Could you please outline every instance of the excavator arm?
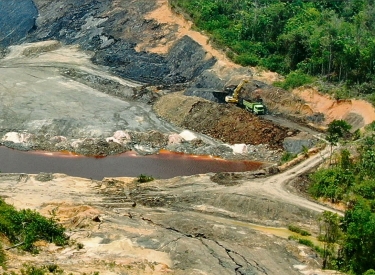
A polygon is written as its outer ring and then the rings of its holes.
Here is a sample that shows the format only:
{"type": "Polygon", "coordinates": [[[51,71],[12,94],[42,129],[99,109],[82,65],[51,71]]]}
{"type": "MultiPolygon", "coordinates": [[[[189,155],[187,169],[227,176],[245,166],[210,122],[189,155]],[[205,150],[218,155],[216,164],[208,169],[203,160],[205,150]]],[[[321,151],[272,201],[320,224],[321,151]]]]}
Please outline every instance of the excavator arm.
{"type": "Polygon", "coordinates": [[[246,82],[247,84],[248,82],[248,80],[244,80],[246,79],[242,80],[240,84],[234,89],[233,94],[232,96],[227,96],[225,97],[225,101],[228,103],[238,103],[238,99],[239,93],[246,82]]]}

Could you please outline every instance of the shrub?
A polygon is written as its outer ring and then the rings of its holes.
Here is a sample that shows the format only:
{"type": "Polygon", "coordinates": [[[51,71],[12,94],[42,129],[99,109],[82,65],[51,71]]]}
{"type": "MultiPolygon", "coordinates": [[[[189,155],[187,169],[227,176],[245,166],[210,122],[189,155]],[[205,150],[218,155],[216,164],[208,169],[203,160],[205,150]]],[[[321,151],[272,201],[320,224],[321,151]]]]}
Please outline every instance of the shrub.
{"type": "Polygon", "coordinates": [[[373,179],[365,179],[364,181],[356,185],[355,185],[354,189],[355,193],[367,199],[375,199],[375,180],[373,179]]]}
{"type": "Polygon", "coordinates": [[[311,241],[307,239],[296,237],[298,236],[289,236],[288,239],[291,240],[297,241],[299,243],[307,246],[310,247],[320,255],[322,256],[324,253],[324,249],[316,245],[311,241]]]}
{"type": "Polygon", "coordinates": [[[315,80],[315,78],[299,71],[296,71],[289,73],[286,77],[284,81],[279,82],[275,82],[274,85],[275,86],[282,88],[286,90],[293,89],[304,85],[313,83],[315,80]]]}
{"type": "Polygon", "coordinates": [[[147,175],[141,174],[138,178],[137,182],[142,183],[153,181],[155,179],[151,176],[149,176],[147,175]]]}
{"type": "Polygon", "coordinates": [[[6,264],[6,257],[5,253],[1,244],[0,245],[0,266],[4,268],[5,268],[6,264]]]}
{"type": "Polygon", "coordinates": [[[21,270],[21,274],[24,275],[45,275],[47,273],[47,269],[44,267],[38,267],[31,265],[26,265],[24,269],[21,270]]]}
{"type": "Polygon", "coordinates": [[[249,53],[245,53],[235,56],[234,61],[239,64],[243,66],[255,66],[257,65],[259,61],[257,56],[253,54],[249,53]]]}
{"type": "Polygon", "coordinates": [[[311,236],[311,234],[309,232],[298,227],[293,225],[289,225],[288,228],[291,231],[299,234],[303,236],[311,236]]]}
{"type": "Polygon", "coordinates": [[[285,163],[297,157],[297,155],[289,152],[284,152],[280,159],[281,163],[285,163]]]}
{"type": "Polygon", "coordinates": [[[63,245],[67,243],[67,239],[65,235],[65,230],[62,226],[58,224],[52,219],[47,219],[35,211],[29,210],[31,209],[17,211],[14,207],[7,204],[2,200],[0,200],[0,233],[2,233],[8,238],[11,243],[22,243],[21,248],[28,251],[37,252],[33,244],[36,240],[43,240],[54,243],[57,245],[63,245]]]}
{"type": "Polygon", "coordinates": [[[308,246],[312,248],[316,247],[315,246],[312,241],[311,241],[307,239],[300,238],[299,240],[298,238],[298,243],[308,246]]]}

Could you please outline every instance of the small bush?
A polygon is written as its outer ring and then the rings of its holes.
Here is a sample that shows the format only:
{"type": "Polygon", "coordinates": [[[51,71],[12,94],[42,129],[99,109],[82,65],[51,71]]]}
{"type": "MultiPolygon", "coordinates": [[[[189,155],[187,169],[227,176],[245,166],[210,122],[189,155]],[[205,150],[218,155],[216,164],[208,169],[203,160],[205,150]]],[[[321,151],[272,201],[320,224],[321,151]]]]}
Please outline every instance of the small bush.
{"type": "Polygon", "coordinates": [[[297,236],[291,235],[288,237],[288,240],[291,240],[298,241],[299,239],[297,236]]]}
{"type": "Polygon", "coordinates": [[[303,236],[311,236],[311,234],[309,232],[298,227],[293,225],[289,225],[288,228],[291,231],[299,234],[303,236]]]}
{"type": "Polygon", "coordinates": [[[295,154],[293,154],[289,152],[284,152],[280,159],[281,163],[285,163],[297,157],[297,155],[295,154]]]}
{"type": "Polygon", "coordinates": [[[56,264],[48,264],[50,265],[45,265],[47,266],[43,267],[51,273],[56,274],[63,274],[64,271],[56,264]]]}
{"type": "Polygon", "coordinates": [[[44,267],[38,267],[31,265],[26,265],[24,269],[21,270],[21,275],[45,275],[47,273],[47,269],[44,267]]]}
{"type": "Polygon", "coordinates": [[[149,176],[147,175],[141,174],[138,178],[137,182],[142,183],[153,181],[155,179],[151,176],[149,176]]]}
{"type": "Polygon", "coordinates": [[[258,57],[253,54],[249,53],[245,53],[235,56],[234,61],[239,64],[243,66],[256,66],[258,63],[258,57]]]}
{"type": "Polygon", "coordinates": [[[0,200],[0,233],[2,233],[8,238],[11,243],[15,244],[22,243],[21,248],[27,251],[37,252],[33,244],[36,240],[43,240],[54,243],[57,245],[64,245],[67,243],[67,239],[65,235],[65,230],[62,226],[58,224],[52,219],[47,219],[35,211],[29,210],[31,209],[17,211],[13,206],[7,204],[2,200],[0,200]]]}
{"type": "Polygon", "coordinates": [[[324,254],[324,249],[316,245],[311,241],[307,239],[296,237],[298,236],[289,236],[288,238],[289,240],[293,240],[299,243],[307,246],[311,248],[315,251],[321,256],[325,255],[324,254]]]}
{"type": "Polygon", "coordinates": [[[299,71],[296,71],[289,73],[286,77],[284,81],[278,82],[276,82],[272,85],[282,88],[286,90],[292,89],[303,86],[304,85],[313,83],[315,80],[315,78],[299,71]]]}
{"type": "Polygon", "coordinates": [[[47,265],[43,266],[37,266],[28,264],[24,264],[22,270],[21,268],[21,273],[17,273],[13,271],[9,274],[7,273],[3,273],[3,275],[38,275],[57,274],[65,274],[63,269],[61,269],[58,265],[54,264],[47,265]]]}
{"type": "Polygon", "coordinates": [[[3,248],[1,244],[0,245],[0,266],[4,268],[5,268],[6,264],[6,256],[3,248]]]}
{"type": "Polygon", "coordinates": [[[299,240],[298,238],[298,243],[308,246],[312,248],[316,247],[315,246],[312,241],[311,241],[307,239],[300,238],[299,240]]]}

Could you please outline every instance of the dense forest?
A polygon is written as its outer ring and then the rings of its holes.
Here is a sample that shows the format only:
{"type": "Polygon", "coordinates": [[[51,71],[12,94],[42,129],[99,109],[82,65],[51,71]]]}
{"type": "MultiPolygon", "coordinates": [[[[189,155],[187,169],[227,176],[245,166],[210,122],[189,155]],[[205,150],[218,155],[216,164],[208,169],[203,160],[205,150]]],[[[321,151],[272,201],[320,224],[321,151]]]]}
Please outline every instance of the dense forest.
{"type": "Polygon", "coordinates": [[[300,0],[169,0],[171,6],[178,12],[182,12],[192,20],[197,28],[208,33],[216,44],[226,49],[228,56],[241,65],[260,66],[285,75],[291,72],[296,71],[315,76],[323,77],[329,81],[336,82],[344,82],[350,85],[357,84],[363,84],[363,93],[373,93],[375,80],[375,0],[316,0],[312,1],[300,0]]]}

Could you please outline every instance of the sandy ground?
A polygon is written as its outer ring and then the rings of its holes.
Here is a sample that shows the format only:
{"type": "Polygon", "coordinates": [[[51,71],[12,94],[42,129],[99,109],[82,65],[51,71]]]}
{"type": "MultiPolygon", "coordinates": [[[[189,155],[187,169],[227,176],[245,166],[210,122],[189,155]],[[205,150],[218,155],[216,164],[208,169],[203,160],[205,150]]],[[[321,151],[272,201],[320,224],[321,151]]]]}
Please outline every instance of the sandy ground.
{"type": "Polygon", "coordinates": [[[347,121],[353,125],[355,129],[361,128],[375,120],[375,110],[373,106],[369,103],[363,100],[336,100],[327,95],[320,94],[317,90],[309,88],[310,89],[304,89],[300,88],[293,91],[296,95],[302,98],[306,103],[306,105],[310,107],[313,112],[323,113],[325,115],[326,123],[327,124],[334,120],[340,120],[342,119],[347,121]]]}

